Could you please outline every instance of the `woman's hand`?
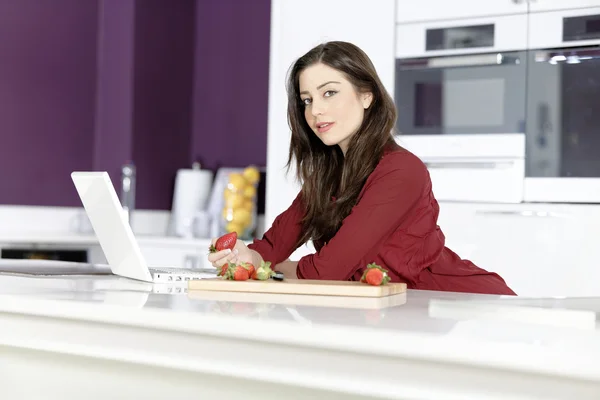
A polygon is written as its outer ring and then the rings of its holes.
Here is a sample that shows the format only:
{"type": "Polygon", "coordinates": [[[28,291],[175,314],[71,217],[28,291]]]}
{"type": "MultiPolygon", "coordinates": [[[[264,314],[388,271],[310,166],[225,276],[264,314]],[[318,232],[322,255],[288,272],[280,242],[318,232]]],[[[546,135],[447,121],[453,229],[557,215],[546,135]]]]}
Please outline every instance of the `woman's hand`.
{"type": "MultiPolygon", "coordinates": [[[[262,257],[256,252],[248,248],[244,242],[244,241],[238,239],[233,249],[233,250],[226,249],[208,255],[208,260],[215,268],[220,269],[224,264],[229,263],[237,264],[242,262],[251,263],[257,267],[259,266],[262,261],[262,257]]],[[[217,239],[215,238],[211,242],[213,246],[217,239]]]]}
{"type": "Polygon", "coordinates": [[[288,260],[282,262],[276,265],[274,269],[275,270],[283,273],[285,278],[290,279],[297,279],[297,268],[298,262],[296,261],[292,261],[288,260]]]}

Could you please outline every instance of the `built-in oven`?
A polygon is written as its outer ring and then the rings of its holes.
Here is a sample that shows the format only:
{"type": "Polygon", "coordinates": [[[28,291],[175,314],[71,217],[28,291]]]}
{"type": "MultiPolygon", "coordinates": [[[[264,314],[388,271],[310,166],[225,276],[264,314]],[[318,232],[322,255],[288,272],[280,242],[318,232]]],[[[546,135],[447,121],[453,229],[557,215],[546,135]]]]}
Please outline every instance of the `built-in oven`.
{"type": "Polygon", "coordinates": [[[520,202],[523,198],[523,182],[525,174],[525,143],[527,100],[526,94],[528,61],[527,48],[527,14],[458,21],[438,21],[415,24],[401,24],[397,26],[396,68],[394,97],[398,112],[397,141],[420,157],[427,165],[431,175],[435,194],[438,200],[512,202],[520,202]]]}
{"type": "Polygon", "coordinates": [[[529,20],[530,28],[527,85],[526,142],[526,175],[524,187],[524,200],[534,202],[557,202],[600,203],[600,7],[578,10],[532,13],[529,20]]]}

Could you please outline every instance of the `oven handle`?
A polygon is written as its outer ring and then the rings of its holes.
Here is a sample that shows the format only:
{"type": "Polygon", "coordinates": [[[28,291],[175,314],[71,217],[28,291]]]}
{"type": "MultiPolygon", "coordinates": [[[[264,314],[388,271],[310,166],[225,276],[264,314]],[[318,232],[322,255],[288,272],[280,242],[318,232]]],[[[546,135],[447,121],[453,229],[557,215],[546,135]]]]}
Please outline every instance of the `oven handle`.
{"type": "Polygon", "coordinates": [[[567,63],[580,63],[584,61],[600,59],[600,50],[599,46],[594,48],[586,48],[562,50],[560,49],[555,50],[537,51],[535,53],[535,62],[546,62],[554,64],[566,62],[567,63]]]}
{"type": "Polygon", "coordinates": [[[506,160],[508,161],[427,161],[423,163],[428,167],[426,168],[435,169],[458,169],[456,168],[465,169],[506,169],[514,167],[515,162],[506,160]]]}
{"type": "Polygon", "coordinates": [[[527,210],[476,210],[476,215],[485,216],[506,216],[527,217],[548,218],[552,218],[565,217],[565,215],[554,212],[543,211],[527,210]]]}
{"type": "Polygon", "coordinates": [[[413,59],[409,59],[399,60],[400,67],[403,69],[421,69],[438,68],[461,67],[483,66],[516,65],[520,64],[520,58],[517,56],[500,53],[496,54],[470,55],[454,56],[436,57],[413,59]]]}

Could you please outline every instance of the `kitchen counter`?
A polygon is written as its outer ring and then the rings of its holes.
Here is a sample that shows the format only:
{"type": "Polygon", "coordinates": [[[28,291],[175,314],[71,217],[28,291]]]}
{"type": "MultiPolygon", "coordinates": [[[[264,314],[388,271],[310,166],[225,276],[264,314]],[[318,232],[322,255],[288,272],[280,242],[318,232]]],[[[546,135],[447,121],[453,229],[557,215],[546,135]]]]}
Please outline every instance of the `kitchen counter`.
{"type": "Polygon", "coordinates": [[[330,399],[379,398],[421,399],[600,399],[600,327],[595,319],[600,307],[600,298],[524,299],[512,297],[417,291],[382,299],[366,299],[209,292],[187,292],[186,287],[155,285],[108,275],[38,277],[14,274],[0,274],[0,379],[6,398],[49,399],[91,398],[161,398],[177,396],[200,398],[325,398],[330,399]]]}

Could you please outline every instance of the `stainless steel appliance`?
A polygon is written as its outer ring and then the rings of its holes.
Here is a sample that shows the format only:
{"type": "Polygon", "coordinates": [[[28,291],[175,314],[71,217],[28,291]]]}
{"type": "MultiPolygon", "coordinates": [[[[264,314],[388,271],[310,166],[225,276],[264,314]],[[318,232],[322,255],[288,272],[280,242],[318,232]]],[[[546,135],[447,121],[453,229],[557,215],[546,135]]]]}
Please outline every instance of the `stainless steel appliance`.
{"type": "Polygon", "coordinates": [[[530,14],[530,50],[528,55],[526,140],[526,176],[524,184],[524,201],[540,202],[600,203],[600,8],[530,14]]]}
{"type": "Polygon", "coordinates": [[[567,10],[549,11],[474,20],[433,22],[398,25],[397,34],[395,99],[398,110],[398,142],[414,152],[428,164],[437,198],[448,201],[600,203],[600,6],[567,10]]]}
{"type": "Polygon", "coordinates": [[[456,200],[518,202],[523,199],[523,182],[525,171],[525,140],[527,53],[527,14],[456,22],[446,21],[399,25],[397,33],[395,100],[398,111],[398,142],[414,152],[426,162],[431,174],[436,195],[441,200],[456,200]]]}

